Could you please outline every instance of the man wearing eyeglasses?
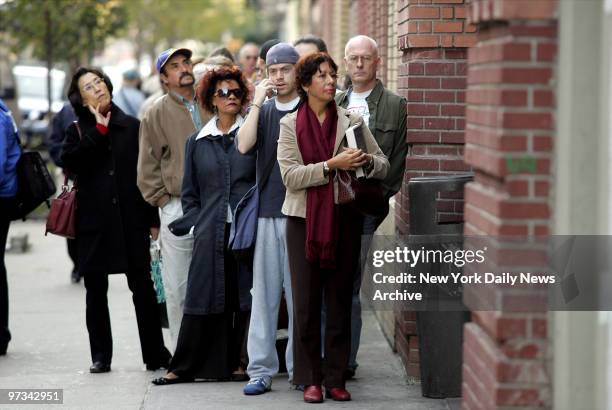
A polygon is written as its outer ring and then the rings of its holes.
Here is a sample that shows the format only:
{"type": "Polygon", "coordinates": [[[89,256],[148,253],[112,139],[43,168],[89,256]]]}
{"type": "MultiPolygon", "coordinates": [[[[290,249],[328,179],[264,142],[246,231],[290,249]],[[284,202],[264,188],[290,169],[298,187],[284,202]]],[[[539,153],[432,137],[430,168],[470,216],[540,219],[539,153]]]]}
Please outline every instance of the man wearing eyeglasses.
{"type": "MultiPolygon", "coordinates": [[[[383,189],[386,197],[390,198],[400,190],[405,168],[405,159],[407,154],[406,133],[407,112],[405,99],[386,89],[376,75],[381,59],[378,54],[378,45],[372,38],[362,35],[350,39],[346,44],[344,62],[353,86],[347,90],[338,94],[335,99],[338,105],[360,115],[368,126],[381,149],[391,163],[387,176],[382,182],[383,189]]],[[[357,352],[359,347],[362,323],[361,316],[361,306],[359,297],[362,275],[361,266],[356,273],[353,285],[353,300],[351,326],[351,352],[346,378],[352,378],[358,365],[356,361],[357,352]]],[[[365,216],[362,235],[372,235],[385,217],[375,217],[365,216]]]]}
{"type": "Polygon", "coordinates": [[[169,91],[157,100],[145,114],[140,125],[140,139],[137,182],[145,200],[160,209],[161,231],[153,235],[155,241],[159,233],[163,263],[162,272],[172,349],[174,350],[181,322],[189,267],[193,245],[193,235],[187,235],[179,237],[172,234],[168,228],[170,223],[182,216],[182,208],[180,199],[184,165],[185,145],[189,136],[200,130],[210,117],[198,103],[195,97],[193,68],[191,60],[192,52],[184,48],[175,49],[171,48],[160,53],[155,64],[162,83],[169,91]]]}
{"type": "Polygon", "coordinates": [[[250,111],[236,138],[239,151],[244,154],[256,149],[258,184],[260,191],[257,236],[254,253],[251,319],[247,344],[249,361],[247,372],[251,379],[242,392],[247,395],[260,395],[270,390],[272,377],[279,371],[279,361],[275,347],[279,310],[283,289],[288,312],[289,341],[285,354],[286,366],[291,381],[293,368],[292,345],[292,294],[285,236],[286,218],[281,211],[285,195],[285,187],[282,180],[277,159],[277,143],[280,131],[280,121],[285,115],[294,111],[299,103],[299,97],[297,92],[295,65],[300,57],[294,47],[287,43],[279,43],[270,48],[266,55],[268,78],[261,81],[256,88],[250,111]],[[264,102],[266,97],[271,95],[275,90],[276,96],[264,102]]]}

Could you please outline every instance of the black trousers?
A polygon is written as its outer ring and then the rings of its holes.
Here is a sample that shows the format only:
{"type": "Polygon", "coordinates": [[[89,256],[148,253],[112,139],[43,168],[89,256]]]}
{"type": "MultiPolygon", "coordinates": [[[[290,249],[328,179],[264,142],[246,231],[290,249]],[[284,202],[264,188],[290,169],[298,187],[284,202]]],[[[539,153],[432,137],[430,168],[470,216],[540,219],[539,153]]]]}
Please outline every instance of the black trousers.
{"type": "Polygon", "coordinates": [[[302,218],[289,217],[287,221],[287,245],[292,285],[294,317],[293,336],[294,373],[293,384],[318,385],[324,383],[327,388],[344,387],[345,383],[344,374],[348,364],[351,344],[351,306],[353,277],[359,261],[362,216],[349,207],[340,207],[340,222],[339,236],[337,246],[336,269],[324,269],[307,261],[305,253],[306,223],[302,218]],[[321,358],[321,310],[324,297],[327,310],[325,328],[323,364],[321,358]]]}
{"type": "MultiPolygon", "coordinates": [[[[166,362],[170,355],[164,344],[155,292],[149,272],[131,272],[126,275],[129,288],[132,293],[132,297],[135,309],[141,348],[144,363],[153,365],[166,362]]],[[[86,273],[84,277],[86,292],[86,320],[89,336],[92,362],[100,361],[107,364],[111,364],[113,348],[111,326],[107,300],[108,282],[108,275],[97,273],[86,273]]]]}
{"type": "Polygon", "coordinates": [[[8,325],[9,313],[8,287],[6,266],[4,260],[10,220],[8,216],[13,203],[12,198],[0,198],[0,354],[5,352],[11,337],[8,325]]]}

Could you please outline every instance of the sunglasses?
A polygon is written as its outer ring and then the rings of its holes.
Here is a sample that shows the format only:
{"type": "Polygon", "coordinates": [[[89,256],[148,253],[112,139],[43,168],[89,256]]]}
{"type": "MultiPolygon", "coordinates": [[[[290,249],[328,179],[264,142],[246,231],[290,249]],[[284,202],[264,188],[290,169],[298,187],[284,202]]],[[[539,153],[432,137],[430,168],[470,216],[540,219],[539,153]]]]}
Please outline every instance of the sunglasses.
{"type": "Polygon", "coordinates": [[[217,90],[215,94],[219,97],[222,98],[229,98],[229,96],[233,94],[237,99],[241,99],[242,98],[244,94],[243,90],[239,88],[233,89],[222,88],[217,90]]]}

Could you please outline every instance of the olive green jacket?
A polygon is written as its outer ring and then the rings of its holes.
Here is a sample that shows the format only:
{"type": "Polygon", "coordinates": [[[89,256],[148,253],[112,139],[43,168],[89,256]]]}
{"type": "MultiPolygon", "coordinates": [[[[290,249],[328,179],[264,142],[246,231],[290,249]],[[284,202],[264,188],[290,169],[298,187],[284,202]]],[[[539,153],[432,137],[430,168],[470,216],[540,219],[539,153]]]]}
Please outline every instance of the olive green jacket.
{"type": "MultiPolygon", "coordinates": [[[[366,99],[370,114],[368,126],[378,144],[390,163],[390,167],[386,177],[382,182],[387,198],[395,195],[400,189],[402,185],[408,147],[406,141],[407,117],[407,104],[405,99],[384,88],[381,81],[377,80],[375,87],[366,99]]],[[[335,95],[336,103],[343,108],[348,107],[349,99],[352,88],[335,95]]]]}

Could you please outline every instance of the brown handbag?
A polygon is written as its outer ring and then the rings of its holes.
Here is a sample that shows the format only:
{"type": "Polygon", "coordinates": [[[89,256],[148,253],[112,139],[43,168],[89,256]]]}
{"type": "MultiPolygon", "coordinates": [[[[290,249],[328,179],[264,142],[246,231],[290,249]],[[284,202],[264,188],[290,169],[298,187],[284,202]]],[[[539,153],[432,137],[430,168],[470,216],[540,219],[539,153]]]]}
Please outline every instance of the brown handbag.
{"type": "Polygon", "coordinates": [[[71,189],[68,188],[68,179],[66,175],[62,189],[58,197],[52,200],[50,210],[47,218],[45,235],[50,233],[72,239],[76,238],[76,209],[77,205],[76,200],[76,195],[77,191],[76,180],[71,189]]]}
{"type": "MultiPolygon", "coordinates": [[[[65,176],[61,192],[58,197],[52,200],[49,213],[47,217],[45,234],[50,233],[60,236],[72,239],[76,238],[76,213],[77,203],[76,199],[77,189],[77,182],[76,177],[71,189],[69,189],[67,176],[65,176]]],[[[76,127],[80,138],[82,138],[81,131],[77,121],[73,121],[76,127]]]]}
{"type": "Polygon", "coordinates": [[[389,210],[388,199],[384,197],[380,181],[376,180],[363,178],[358,179],[353,171],[336,170],[333,181],[334,193],[334,200],[335,204],[352,206],[364,215],[379,216],[383,216],[387,214],[389,210]]]}

